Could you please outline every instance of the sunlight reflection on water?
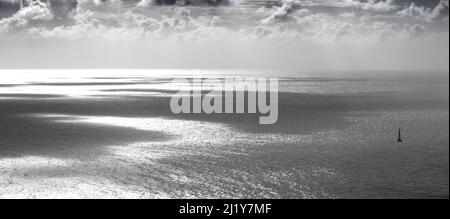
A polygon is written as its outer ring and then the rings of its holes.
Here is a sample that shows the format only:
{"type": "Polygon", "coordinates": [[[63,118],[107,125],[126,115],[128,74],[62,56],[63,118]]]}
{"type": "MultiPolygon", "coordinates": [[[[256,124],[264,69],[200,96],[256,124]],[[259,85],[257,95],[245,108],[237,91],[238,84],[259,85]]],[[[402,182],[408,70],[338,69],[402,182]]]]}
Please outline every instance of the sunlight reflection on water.
{"type": "MultiPolygon", "coordinates": [[[[130,115],[123,111],[113,115],[89,111],[66,112],[25,112],[19,116],[45,123],[49,127],[59,124],[69,124],[74,126],[89,125],[108,128],[117,127],[152,133],[163,133],[167,138],[155,137],[154,141],[137,140],[121,144],[110,143],[101,146],[108,149],[108,154],[92,158],[85,157],[63,158],[23,155],[20,150],[0,159],[1,170],[0,197],[37,197],[170,198],[316,198],[357,197],[423,197],[428,194],[432,197],[442,197],[442,189],[448,192],[448,108],[429,109],[417,108],[388,108],[396,102],[386,102],[386,95],[368,102],[380,108],[366,108],[338,113],[339,108],[329,110],[329,101],[338,101],[335,96],[322,102],[312,102],[316,108],[306,112],[312,119],[291,117],[282,122],[289,123],[300,121],[305,123],[292,124],[285,130],[253,132],[223,121],[173,118],[167,115],[130,115]],[[399,125],[404,126],[405,142],[402,146],[395,145],[395,131],[399,125]],[[378,185],[383,185],[385,190],[370,190],[378,185]],[[408,178],[411,174],[417,177],[412,181],[408,178]],[[319,125],[323,116],[325,124],[319,125]],[[392,193],[392,188],[400,193],[392,193]]],[[[48,97],[30,96],[24,94],[43,94],[62,95],[54,98],[62,99],[64,104],[76,99],[107,98],[123,99],[128,97],[170,95],[166,90],[174,90],[186,87],[169,85],[171,79],[177,77],[189,77],[199,71],[169,70],[134,71],[116,70],[67,70],[64,78],[60,76],[61,71],[8,71],[0,83],[0,99],[18,100],[22,98],[39,101],[48,97]]],[[[410,81],[350,80],[343,76],[337,79],[329,76],[323,78],[303,76],[281,78],[281,88],[288,92],[318,94],[368,93],[401,91],[406,92],[420,88],[410,81]],[[290,82],[283,88],[283,81],[290,82]]],[[[202,76],[230,77],[237,75],[229,72],[203,71],[202,76]]],[[[423,107],[422,102],[404,101],[407,107],[423,107]]],[[[56,152],[62,154],[73,152],[62,147],[56,152]]],[[[101,133],[97,138],[105,140],[111,136],[101,133]]],[[[358,104],[351,99],[342,106],[358,104]]],[[[71,129],[84,135],[83,130],[71,129]]],[[[424,97],[414,95],[412,100],[424,97]]],[[[295,99],[286,99],[291,102],[299,101],[295,99]]],[[[293,108],[294,112],[305,109],[293,108]]],[[[53,102],[43,102],[40,106],[53,102]]]]}

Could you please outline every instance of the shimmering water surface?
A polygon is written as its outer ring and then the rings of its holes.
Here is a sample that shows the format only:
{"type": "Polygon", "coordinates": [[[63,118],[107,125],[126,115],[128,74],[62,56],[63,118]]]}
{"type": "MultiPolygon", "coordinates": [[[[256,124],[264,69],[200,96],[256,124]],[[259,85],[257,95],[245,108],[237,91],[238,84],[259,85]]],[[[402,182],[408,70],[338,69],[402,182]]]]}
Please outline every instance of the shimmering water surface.
{"type": "Polygon", "coordinates": [[[448,198],[449,148],[448,73],[423,72],[419,73],[366,72],[348,73],[302,73],[290,72],[177,70],[2,70],[0,88],[0,198],[29,198],[296,198],[448,198]],[[279,121],[275,125],[261,126],[252,115],[175,115],[170,112],[169,100],[174,91],[185,88],[184,84],[169,84],[173,78],[193,76],[197,77],[276,76],[280,81],[279,121]],[[402,127],[404,143],[396,143],[397,130],[402,127]]]}

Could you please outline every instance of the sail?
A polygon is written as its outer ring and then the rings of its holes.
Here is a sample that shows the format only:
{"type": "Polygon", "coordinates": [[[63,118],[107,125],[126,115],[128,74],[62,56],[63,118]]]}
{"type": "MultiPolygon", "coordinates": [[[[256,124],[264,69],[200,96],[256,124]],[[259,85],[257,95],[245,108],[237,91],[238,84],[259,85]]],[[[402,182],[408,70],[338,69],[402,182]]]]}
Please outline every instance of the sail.
{"type": "Polygon", "coordinates": [[[400,127],[398,130],[398,137],[397,142],[402,142],[401,131],[400,127]]]}

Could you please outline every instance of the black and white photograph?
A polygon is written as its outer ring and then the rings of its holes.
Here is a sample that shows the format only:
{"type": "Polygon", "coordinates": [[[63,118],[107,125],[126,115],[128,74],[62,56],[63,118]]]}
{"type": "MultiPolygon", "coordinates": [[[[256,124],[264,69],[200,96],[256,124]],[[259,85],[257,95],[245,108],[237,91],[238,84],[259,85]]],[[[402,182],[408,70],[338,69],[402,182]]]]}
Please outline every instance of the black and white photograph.
{"type": "Polygon", "coordinates": [[[226,214],[265,214],[277,209],[269,200],[330,199],[449,199],[449,0],[0,0],[0,199],[83,199],[268,200],[260,205],[233,208],[231,200],[229,209],[192,206],[187,202],[176,208],[176,213],[211,214],[219,212],[226,214]]]}

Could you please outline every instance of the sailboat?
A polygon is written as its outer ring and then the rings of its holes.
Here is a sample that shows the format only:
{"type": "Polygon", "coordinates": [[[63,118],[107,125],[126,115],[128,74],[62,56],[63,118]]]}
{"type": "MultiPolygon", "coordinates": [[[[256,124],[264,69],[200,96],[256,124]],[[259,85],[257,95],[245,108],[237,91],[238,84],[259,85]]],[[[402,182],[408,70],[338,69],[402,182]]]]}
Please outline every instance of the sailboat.
{"type": "Polygon", "coordinates": [[[399,143],[403,142],[401,135],[401,130],[399,127],[398,132],[398,137],[397,142],[399,143]]]}

